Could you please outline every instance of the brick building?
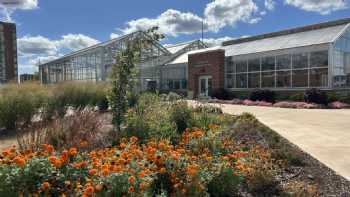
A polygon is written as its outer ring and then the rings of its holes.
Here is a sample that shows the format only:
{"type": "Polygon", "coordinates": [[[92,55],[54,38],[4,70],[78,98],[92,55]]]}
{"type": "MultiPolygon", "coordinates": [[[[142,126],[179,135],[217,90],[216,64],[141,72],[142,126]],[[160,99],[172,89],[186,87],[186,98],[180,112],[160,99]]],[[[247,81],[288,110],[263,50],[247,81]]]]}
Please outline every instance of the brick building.
{"type": "Polygon", "coordinates": [[[16,25],[12,23],[10,23],[0,22],[0,84],[5,83],[11,81],[16,81],[17,79],[18,68],[17,65],[17,46],[16,29],[16,25]]]}

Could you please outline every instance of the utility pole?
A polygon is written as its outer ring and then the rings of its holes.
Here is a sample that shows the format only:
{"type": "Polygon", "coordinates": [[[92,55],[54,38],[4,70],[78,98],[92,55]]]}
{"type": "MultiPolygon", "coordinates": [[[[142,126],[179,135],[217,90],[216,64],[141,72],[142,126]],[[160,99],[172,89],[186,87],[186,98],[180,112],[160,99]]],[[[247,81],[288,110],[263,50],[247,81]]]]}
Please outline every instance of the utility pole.
{"type": "Polygon", "coordinates": [[[202,35],[202,43],[204,40],[204,19],[202,19],[202,33],[201,31],[202,35]]]}

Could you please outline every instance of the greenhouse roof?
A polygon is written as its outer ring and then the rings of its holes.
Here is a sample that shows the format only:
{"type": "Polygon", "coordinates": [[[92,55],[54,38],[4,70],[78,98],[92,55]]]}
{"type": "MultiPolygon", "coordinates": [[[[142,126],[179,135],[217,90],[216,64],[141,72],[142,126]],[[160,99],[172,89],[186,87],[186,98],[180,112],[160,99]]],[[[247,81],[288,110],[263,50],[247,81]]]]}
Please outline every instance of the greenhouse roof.
{"type": "Polygon", "coordinates": [[[347,19],[339,21],[325,23],[287,30],[245,38],[225,42],[222,47],[226,52],[226,56],[233,56],[271,51],[315,45],[331,43],[335,41],[345,30],[350,24],[350,19],[347,19]]]}

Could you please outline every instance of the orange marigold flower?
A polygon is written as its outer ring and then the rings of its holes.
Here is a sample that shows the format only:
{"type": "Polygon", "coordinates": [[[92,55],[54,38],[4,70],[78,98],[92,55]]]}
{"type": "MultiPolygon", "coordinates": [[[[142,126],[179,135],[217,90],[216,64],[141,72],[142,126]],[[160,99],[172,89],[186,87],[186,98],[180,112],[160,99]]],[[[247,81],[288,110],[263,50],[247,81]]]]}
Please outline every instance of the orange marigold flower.
{"type": "Polygon", "coordinates": [[[50,188],[50,183],[46,181],[42,183],[42,188],[45,192],[46,191],[50,188]]]}
{"type": "Polygon", "coordinates": [[[92,195],[94,192],[94,187],[90,185],[91,186],[86,187],[85,191],[84,192],[85,194],[92,195]]]}
{"type": "Polygon", "coordinates": [[[69,155],[72,156],[76,156],[77,154],[78,153],[76,148],[70,148],[69,151],[69,155]]]}
{"type": "Polygon", "coordinates": [[[130,193],[134,193],[135,190],[133,186],[130,186],[128,189],[129,194],[130,193]]]}
{"type": "Polygon", "coordinates": [[[187,174],[191,176],[195,176],[197,174],[198,170],[198,166],[194,165],[189,165],[187,168],[187,174]]]}
{"type": "Polygon", "coordinates": [[[142,178],[145,177],[146,173],[145,175],[145,171],[141,171],[138,176],[140,177],[138,178],[142,178]]]}
{"type": "Polygon", "coordinates": [[[89,175],[94,176],[97,174],[97,170],[95,169],[91,169],[88,171],[89,175]]]}
{"type": "Polygon", "coordinates": [[[85,140],[80,142],[80,147],[84,148],[88,147],[88,142],[85,140]]]}
{"type": "Polygon", "coordinates": [[[161,141],[158,145],[158,147],[160,150],[164,150],[165,146],[166,145],[162,142],[161,141]]]}
{"type": "Polygon", "coordinates": [[[48,157],[48,160],[53,164],[57,159],[55,156],[52,156],[48,157]]]}
{"type": "Polygon", "coordinates": [[[102,175],[104,176],[108,176],[110,172],[109,169],[102,169],[102,175]]]}
{"type": "Polygon", "coordinates": [[[62,161],[58,159],[54,161],[53,165],[57,168],[61,167],[62,165],[62,161]]]}
{"type": "Polygon", "coordinates": [[[123,150],[126,146],[126,144],[124,143],[120,143],[120,146],[123,150]]]}
{"type": "Polygon", "coordinates": [[[213,124],[209,124],[208,127],[209,129],[214,130],[218,129],[219,127],[219,125],[213,124]]]}
{"type": "Polygon", "coordinates": [[[138,140],[138,138],[134,136],[130,138],[130,140],[132,143],[136,143],[138,140]]]}
{"type": "Polygon", "coordinates": [[[23,167],[26,163],[25,159],[23,157],[19,156],[18,156],[14,158],[14,161],[18,166],[23,167]]]}
{"type": "Polygon", "coordinates": [[[134,183],[135,181],[135,177],[134,176],[130,176],[128,179],[129,184],[130,183],[134,183]]]}
{"type": "Polygon", "coordinates": [[[166,168],[162,167],[159,171],[160,174],[165,174],[166,172],[166,168]]]}
{"type": "Polygon", "coordinates": [[[69,153],[67,150],[65,150],[61,152],[61,159],[63,162],[67,162],[68,161],[69,153]]]}

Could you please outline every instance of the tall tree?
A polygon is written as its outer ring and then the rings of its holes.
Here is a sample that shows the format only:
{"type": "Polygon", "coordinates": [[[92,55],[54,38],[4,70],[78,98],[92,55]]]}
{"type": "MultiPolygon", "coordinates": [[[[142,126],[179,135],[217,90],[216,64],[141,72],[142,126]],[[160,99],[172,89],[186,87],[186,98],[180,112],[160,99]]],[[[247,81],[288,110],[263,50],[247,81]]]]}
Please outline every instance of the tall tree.
{"type": "Polygon", "coordinates": [[[122,50],[117,53],[115,59],[115,63],[112,67],[112,74],[111,79],[112,87],[109,96],[109,102],[112,109],[113,117],[113,123],[118,133],[121,131],[121,126],[124,120],[124,117],[128,107],[128,94],[133,90],[136,83],[136,66],[140,61],[142,54],[142,50],[147,48],[152,47],[152,42],[157,41],[165,37],[163,35],[158,33],[158,27],[154,27],[144,32],[145,36],[137,36],[127,41],[125,45],[126,47],[122,50]]]}

